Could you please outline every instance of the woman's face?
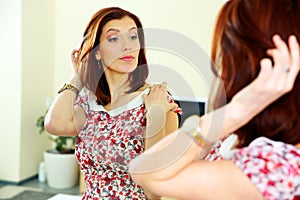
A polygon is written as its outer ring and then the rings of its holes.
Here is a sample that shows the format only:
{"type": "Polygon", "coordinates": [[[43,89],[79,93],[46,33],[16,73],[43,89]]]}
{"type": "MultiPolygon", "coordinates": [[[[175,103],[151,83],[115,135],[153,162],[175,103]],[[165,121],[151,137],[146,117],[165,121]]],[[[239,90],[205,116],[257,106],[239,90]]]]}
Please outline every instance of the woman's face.
{"type": "Polygon", "coordinates": [[[103,28],[102,33],[100,37],[100,46],[96,54],[96,59],[101,59],[103,65],[108,69],[115,72],[120,73],[129,73],[133,71],[137,67],[138,61],[138,57],[140,49],[140,46],[137,27],[134,21],[129,17],[123,17],[125,18],[112,20],[107,23],[103,28]]]}

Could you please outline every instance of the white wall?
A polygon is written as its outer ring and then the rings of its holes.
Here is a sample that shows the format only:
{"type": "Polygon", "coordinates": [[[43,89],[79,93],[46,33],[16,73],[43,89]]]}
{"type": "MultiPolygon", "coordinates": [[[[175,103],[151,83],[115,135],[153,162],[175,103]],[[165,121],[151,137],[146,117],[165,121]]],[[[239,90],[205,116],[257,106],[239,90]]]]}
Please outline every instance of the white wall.
{"type": "Polygon", "coordinates": [[[0,33],[0,42],[1,46],[0,51],[0,58],[1,62],[0,67],[0,89],[1,93],[0,114],[0,122],[1,126],[0,137],[0,158],[1,162],[0,169],[0,179],[17,180],[19,176],[19,172],[20,162],[19,158],[20,148],[20,134],[21,114],[20,112],[21,104],[20,100],[21,96],[21,25],[21,0],[9,1],[10,0],[0,1],[0,23],[2,27],[0,33]]]}
{"type": "Polygon", "coordinates": [[[21,121],[21,143],[20,160],[21,164],[20,173],[20,180],[36,175],[38,170],[39,162],[43,160],[43,153],[45,149],[51,149],[51,143],[46,134],[41,135],[39,134],[35,125],[36,119],[41,115],[45,113],[46,109],[45,103],[46,97],[51,96],[51,91],[53,91],[54,71],[53,69],[54,63],[54,0],[48,0],[38,1],[34,0],[22,0],[22,76],[21,121]]]}
{"type": "Polygon", "coordinates": [[[38,165],[43,159],[43,151],[51,147],[51,143],[46,135],[39,135],[35,123],[38,117],[44,113],[46,108],[44,103],[46,98],[53,91],[54,29],[54,21],[53,17],[54,13],[54,5],[51,0],[46,1],[22,0],[1,0],[0,5],[0,23],[2,27],[0,34],[0,56],[1,60],[0,71],[1,69],[0,78],[1,82],[0,87],[1,94],[0,113],[0,121],[1,125],[0,138],[0,181],[19,182],[37,174],[38,165]]]}
{"type": "MultiPolygon", "coordinates": [[[[209,58],[211,39],[215,17],[220,7],[223,3],[221,0],[210,0],[209,4],[207,1],[191,0],[187,1],[183,0],[125,0],[118,0],[114,1],[108,0],[88,0],[84,1],[80,0],[68,0],[60,1],[56,0],[55,37],[55,80],[54,84],[55,92],[59,89],[68,78],[72,71],[69,60],[69,55],[72,49],[79,47],[84,29],[93,14],[100,9],[109,6],[117,6],[125,9],[137,15],[142,21],[144,28],[152,28],[167,29],[184,35],[200,47],[202,47],[207,54],[204,58],[197,62],[197,66],[190,65],[191,60],[182,59],[181,55],[155,49],[147,49],[147,56],[149,64],[154,66],[150,66],[150,71],[149,82],[156,82],[167,81],[172,91],[179,97],[205,97],[208,95],[209,85],[212,79],[209,71],[203,69],[209,69],[209,58]],[[167,67],[157,67],[157,64],[162,65],[167,67]],[[186,84],[181,84],[183,80],[186,84]],[[198,67],[201,67],[200,73],[198,67]]],[[[146,35],[146,43],[149,36],[146,35]]],[[[179,42],[174,40],[174,43],[179,42]]],[[[186,52],[189,54],[193,52],[186,52]]]]}

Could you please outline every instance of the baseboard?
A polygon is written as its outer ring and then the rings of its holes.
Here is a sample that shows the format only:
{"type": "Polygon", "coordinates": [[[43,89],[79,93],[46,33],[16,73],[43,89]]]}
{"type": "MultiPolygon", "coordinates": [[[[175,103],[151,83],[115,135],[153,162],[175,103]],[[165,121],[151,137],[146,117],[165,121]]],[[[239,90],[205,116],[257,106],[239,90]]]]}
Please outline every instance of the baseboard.
{"type": "Polygon", "coordinates": [[[38,175],[36,175],[38,174],[34,175],[31,177],[25,179],[21,181],[17,182],[10,181],[0,180],[0,184],[9,185],[21,185],[25,183],[33,180],[34,179],[38,178],[38,175]]]}

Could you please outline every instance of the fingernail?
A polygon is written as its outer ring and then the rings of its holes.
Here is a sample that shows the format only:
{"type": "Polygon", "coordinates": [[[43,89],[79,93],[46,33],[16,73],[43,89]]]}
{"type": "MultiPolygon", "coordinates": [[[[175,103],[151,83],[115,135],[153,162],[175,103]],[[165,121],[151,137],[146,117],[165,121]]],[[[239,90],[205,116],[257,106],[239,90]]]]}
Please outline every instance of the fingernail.
{"type": "Polygon", "coordinates": [[[296,39],[295,35],[291,35],[290,38],[293,42],[297,40],[296,39]]]}
{"type": "Polygon", "coordinates": [[[276,34],[273,36],[274,41],[275,40],[279,40],[280,38],[280,36],[276,34]]]}
{"type": "Polygon", "coordinates": [[[179,107],[172,109],[172,111],[178,114],[182,115],[183,113],[182,109],[179,107]]]}

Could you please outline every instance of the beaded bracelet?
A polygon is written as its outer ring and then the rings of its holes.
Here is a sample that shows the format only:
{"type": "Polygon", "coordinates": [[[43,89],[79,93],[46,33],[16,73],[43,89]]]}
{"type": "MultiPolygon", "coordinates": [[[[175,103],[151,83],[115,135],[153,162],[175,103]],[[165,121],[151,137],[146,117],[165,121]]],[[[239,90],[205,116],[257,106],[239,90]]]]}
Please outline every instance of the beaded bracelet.
{"type": "Polygon", "coordinates": [[[79,94],[79,90],[74,86],[70,84],[64,84],[64,85],[58,92],[58,94],[66,90],[70,90],[76,94],[77,96],[79,94]]]}

